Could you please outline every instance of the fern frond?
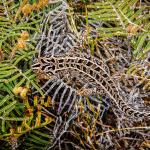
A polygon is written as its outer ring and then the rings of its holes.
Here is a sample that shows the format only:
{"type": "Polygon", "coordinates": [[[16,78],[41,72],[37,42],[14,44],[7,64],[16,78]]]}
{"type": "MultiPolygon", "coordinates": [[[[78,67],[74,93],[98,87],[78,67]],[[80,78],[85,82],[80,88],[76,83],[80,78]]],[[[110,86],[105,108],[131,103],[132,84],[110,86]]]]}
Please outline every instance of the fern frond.
{"type": "Polygon", "coordinates": [[[4,99],[1,99],[0,106],[0,127],[1,125],[0,132],[0,139],[4,139],[3,138],[5,135],[5,133],[7,137],[9,134],[8,132],[10,128],[14,128],[12,127],[14,126],[12,122],[16,122],[20,121],[19,122],[24,120],[22,113],[22,111],[20,114],[20,110],[24,111],[23,110],[23,106],[21,109],[20,105],[21,106],[13,96],[6,95],[6,96],[2,98],[4,99]]]}
{"type": "MultiPolygon", "coordinates": [[[[0,140],[8,140],[8,142],[11,138],[11,136],[18,137],[31,131],[35,129],[41,128],[52,122],[53,120],[52,118],[42,111],[42,106],[45,104],[40,104],[36,103],[37,98],[35,97],[33,101],[34,102],[34,106],[31,104],[29,104],[29,100],[27,96],[26,99],[22,100],[24,101],[23,104],[19,103],[15,97],[7,95],[5,98],[3,98],[0,104],[0,123],[1,127],[0,132],[0,140]],[[13,132],[10,131],[13,130],[13,132]]],[[[37,131],[37,135],[38,134],[40,133],[40,136],[48,138],[48,134],[47,137],[43,132],[43,134],[41,133],[37,131]]],[[[40,138],[36,138],[36,140],[38,139],[40,138]]]]}
{"type": "MultiPolygon", "coordinates": [[[[14,84],[15,87],[24,86],[28,87],[29,89],[31,85],[42,94],[43,94],[42,90],[40,88],[37,84],[36,79],[34,74],[33,74],[31,69],[24,71],[22,71],[19,67],[15,65],[18,61],[17,59],[14,63],[14,64],[9,61],[5,61],[1,62],[0,67],[0,82],[4,84],[4,86],[9,84],[14,84]]],[[[13,88],[12,85],[11,88],[13,88]]]]}
{"type": "Polygon", "coordinates": [[[125,76],[127,77],[125,78],[133,79],[134,83],[135,81],[136,86],[139,86],[140,84],[141,88],[143,88],[144,91],[149,91],[150,89],[150,80],[149,67],[149,63],[146,61],[141,61],[141,63],[137,61],[137,62],[134,63],[130,65],[130,66],[127,71],[125,76]]]}
{"type": "Polygon", "coordinates": [[[23,145],[27,148],[26,149],[30,150],[28,149],[34,149],[45,150],[48,144],[49,145],[51,142],[52,144],[53,137],[51,134],[44,129],[43,130],[39,129],[41,130],[35,130],[30,133],[31,134],[26,135],[26,136],[25,140],[24,138],[25,142],[23,145]]]}
{"type": "Polygon", "coordinates": [[[97,2],[92,5],[88,5],[88,11],[89,9],[88,17],[92,19],[89,20],[90,23],[95,23],[100,22],[101,24],[101,26],[97,29],[99,33],[100,38],[104,39],[105,38],[116,36],[128,36],[135,35],[139,32],[141,31],[144,32],[149,32],[149,20],[148,22],[149,17],[147,13],[146,15],[144,11],[145,9],[144,5],[139,8],[136,6],[138,2],[138,0],[133,0],[129,1],[125,0],[120,2],[119,0],[108,0],[106,1],[97,2]],[[144,25],[143,27],[143,22],[145,23],[144,25]]]}
{"type": "Polygon", "coordinates": [[[146,58],[147,55],[150,50],[150,39],[149,41],[150,37],[150,34],[148,33],[143,33],[137,37],[133,38],[132,41],[132,45],[134,49],[133,51],[133,55],[138,61],[138,59],[142,59],[146,58]]]}

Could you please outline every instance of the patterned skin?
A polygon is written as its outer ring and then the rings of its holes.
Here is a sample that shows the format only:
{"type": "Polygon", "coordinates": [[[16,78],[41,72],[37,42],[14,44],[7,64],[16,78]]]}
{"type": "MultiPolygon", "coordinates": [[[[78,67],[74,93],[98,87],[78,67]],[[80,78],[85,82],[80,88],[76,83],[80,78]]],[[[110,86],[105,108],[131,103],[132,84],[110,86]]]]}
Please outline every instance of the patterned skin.
{"type": "Polygon", "coordinates": [[[106,64],[102,61],[93,56],[87,54],[87,53],[76,50],[68,52],[62,55],[52,56],[48,58],[46,57],[38,58],[32,68],[36,73],[41,73],[45,74],[50,78],[48,79],[56,78],[61,79],[68,84],[72,84],[71,87],[74,84],[69,82],[76,78],[76,82],[78,81],[83,84],[82,85],[81,89],[77,89],[77,93],[82,93],[84,97],[85,96],[89,94],[95,93],[100,95],[104,95],[110,98],[112,102],[113,105],[119,109],[119,111],[123,113],[123,115],[134,120],[140,120],[146,117],[149,119],[150,117],[150,112],[142,111],[137,110],[133,108],[128,104],[126,102],[123,97],[119,94],[119,89],[118,91],[117,83],[113,80],[111,76],[108,68],[106,64]]]}

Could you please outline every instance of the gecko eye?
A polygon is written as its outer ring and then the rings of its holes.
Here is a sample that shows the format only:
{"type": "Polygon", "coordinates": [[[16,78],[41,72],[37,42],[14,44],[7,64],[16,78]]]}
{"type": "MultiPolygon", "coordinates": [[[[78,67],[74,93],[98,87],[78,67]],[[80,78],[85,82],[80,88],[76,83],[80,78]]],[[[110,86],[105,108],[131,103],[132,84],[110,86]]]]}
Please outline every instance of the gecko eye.
{"type": "Polygon", "coordinates": [[[47,63],[45,59],[43,58],[39,58],[39,62],[42,64],[43,64],[47,63]]]}

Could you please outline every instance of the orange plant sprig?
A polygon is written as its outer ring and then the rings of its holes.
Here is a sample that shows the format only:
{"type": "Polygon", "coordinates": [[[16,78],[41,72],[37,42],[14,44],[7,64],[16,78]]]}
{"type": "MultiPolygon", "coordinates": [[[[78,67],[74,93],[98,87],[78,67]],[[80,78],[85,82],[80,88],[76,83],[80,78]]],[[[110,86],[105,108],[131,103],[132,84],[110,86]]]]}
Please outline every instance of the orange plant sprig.
{"type": "Polygon", "coordinates": [[[22,13],[24,17],[30,16],[28,15],[30,14],[34,11],[38,11],[38,10],[43,8],[48,5],[49,1],[50,0],[39,0],[39,1],[32,4],[33,5],[29,4],[30,3],[26,0],[24,0],[22,4],[18,10],[15,17],[15,19],[16,21],[20,13],[22,13]]]}
{"type": "MultiPolygon", "coordinates": [[[[28,109],[25,111],[29,113],[25,113],[26,119],[22,122],[21,126],[17,127],[16,135],[17,134],[22,134],[32,130],[36,128],[38,128],[46,125],[52,122],[53,122],[53,118],[51,118],[51,117],[47,115],[42,112],[42,104],[38,104],[38,102],[37,102],[39,97],[38,96],[34,96],[33,103],[34,101],[34,107],[29,104],[29,102],[28,103],[29,105],[30,106],[26,108],[28,109]],[[35,121],[33,120],[34,118],[34,116],[36,116],[35,121]],[[43,121],[42,117],[43,115],[44,119],[43,121]],[[34,126],[32,123],[30,122],[34,122],[34,126]],[[37,108],[35,109],[36,111],[35,113],[34,108],[37,108]]],[[[47,99],[48,102],[51,99],[47,99]]],[[[28,101],[28,98],[27,100],[28,101]]]]}
{"type": "Polygon", "coordinates": [[[18,38],[17,44],[15,46],[12,50],[11,54],[10,55],[10,59],[12,59],[15,55],[15,54],[18,49],[22,49],[26,48],[26,43],[29,38],[29,33],[27,31],[23,31],[20,36],[20,38],[18,38]]]}

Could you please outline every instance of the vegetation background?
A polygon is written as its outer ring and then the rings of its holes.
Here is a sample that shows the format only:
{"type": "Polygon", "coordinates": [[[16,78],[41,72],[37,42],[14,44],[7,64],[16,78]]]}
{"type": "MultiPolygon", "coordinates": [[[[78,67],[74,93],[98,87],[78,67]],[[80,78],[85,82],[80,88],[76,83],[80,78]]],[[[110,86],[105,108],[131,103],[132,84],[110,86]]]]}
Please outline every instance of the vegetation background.
{"type": "MultiPolygon", "coordinates": [[[[55,138],[52,131],[57,123],[55,115],[49,112],[51,108],[51,97],[43,98],[44,93],[40,87],[39,80],[35,73],[33,73],[31,66],[33,63],[33,58],[36,54],[36,50],[35,48],[38,42],[36,38],[40,31],[43,19],[47,13],[59,5],[53,1],[49,0],[0,0],[0,150],[9,149],[18,150],[33,149],[49,149],[54,143],[55,138]],[[39,95],[33,95],[33,89],[38,91],[39,95]]],[[[71,24],[72,28],[77,30],[78,33],[84,28],[87,34],[86,39],[88,45],[93,53],[99,42],[107,49],[114,48],[123,48],[131,51],[127,57],[130,57],[130,62],[127,66],[124,73],[124,78],[131,78],[136,80],[136,83],[141,90],[145,92],[144,102],[148,105],[150,105],[150,99],[149,95],[150,87],[150,30],[150,2],[146,0],[67,0],[71,10],[67,12],[69,17],[74,20],[75,24],[71,24]],[[101,26],[96,26],[97,37],[93,39],[93,34],[89,25],[101,23],[101,26]],[[142,66],[139,62],[143,62],[142,66]]],[[[69,126],[69,134],[65,134],[61,139],[61,141],[51,149],[60,149],[60,147],[65,150],[70,149],[140,149],[142,150],[150,148],[150,132],[149,134],[150,124],[148,121],[143,122],[139,122],[132,127],[128,126],[120,129],[116,125],[117,122],[116,117],[110,109],[105,114],[104,120],[100,120],[99,117],[100,112],[99,107],[95,108],[89,100],[90,111],[81,112],[77,119],[74,120],[74,123],[69,126]],[[84,123],[84,128],[79,125],[84,123]],[[99,140],[104,138],[105,140],[99,140]]],[[[84,109],[84,104],[82,103],[78,107],[84,109]]]]}

